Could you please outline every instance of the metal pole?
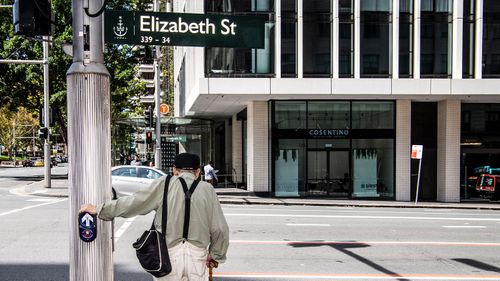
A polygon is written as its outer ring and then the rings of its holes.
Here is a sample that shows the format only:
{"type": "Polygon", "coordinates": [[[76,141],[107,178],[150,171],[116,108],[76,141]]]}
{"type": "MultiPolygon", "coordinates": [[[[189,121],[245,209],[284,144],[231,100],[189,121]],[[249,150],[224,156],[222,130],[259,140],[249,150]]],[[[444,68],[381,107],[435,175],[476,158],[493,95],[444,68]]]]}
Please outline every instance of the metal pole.
{"type": "MultiPolygon", "coordinates": [[[[161,71],[159,62],[160,52],[160,46],[156,45],[155,48],[154,69],[155,73],[155,94],[154,92],[155,100],[156,126],[155,131],[156,140],[155,143],[155,147],[154,164],[156,169],[161,169],[161,162],[160,158],[161,152],[161,119],[160,106],[161,102],[160,91],[161,93],[160,73],[161,71]]],[[[154,11],[157,12],[159,11],[159,0],[154,0],[154,11]]]]}
{"type": "MultiPolygon", "coordinates": [[[[68,95],[68,134],[69,168],[70,234],[70,281],[113,281],[113,264],[111,246],[111,223],[97,219],[97,238],[92,242],[84,242],[79,239],[78,228],[78,211],[83,203],[99,204],[111,200],[111,147],[110,120],[110,76],[103,63],[102,34],[102,16],[94,17],[89,17],[84,14],[83,0],[72,0],[73,22],[72,26],[73,34],[73,62],[67,73],[68,95]],[[84,37],[89,39],[89,50],[84,50],[84,37]]],[[[96,13],[103,4],[103,0],[89,1],[89,13],[96,13]]]]}
{"type": "Polygon", "coordinates": [[[16,167],[16,141],[15,143],[16,137],[16,125],[14,122],[13,133],[13,139],[12,144],[13,142],[12,148],[13,146],[14,160],[14,167],[16,167]]]}
{"type": "Polygon", "coordinates": [[[419,192],[419,185],[420,181],[421,167],[422,159],[419,159],[419,166],[417,180],[416,192],[415,199],[415,205],[417,205],[419,192]]]}
{"type": "Polygon", "coordinates": [[[51,162],[50,141],[50,137],[51,133],[49,128],[50,126],[50,117],[49,102],[50,104],[49,95],[49,64],[48,60],[49,50],[48,36],[44,36],[43,47],[43,63],[44,85],[44,125],[48,130],[47,138],[44,141],[44,163],[45,173],[44,171],[45,187],[47,188],[51,188],[51,162]]]}

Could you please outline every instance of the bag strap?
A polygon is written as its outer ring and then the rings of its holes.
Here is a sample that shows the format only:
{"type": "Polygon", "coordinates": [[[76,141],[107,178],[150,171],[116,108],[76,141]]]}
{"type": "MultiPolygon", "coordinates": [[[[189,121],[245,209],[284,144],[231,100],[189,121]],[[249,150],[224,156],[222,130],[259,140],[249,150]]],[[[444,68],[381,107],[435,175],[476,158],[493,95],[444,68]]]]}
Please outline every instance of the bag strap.
{"type": "MultiPolygon", "coordinates": [[[[172,177],[171,175],[168,175],[165,181],[163,198],[162,213],[161,232],[165,237],[166,235],[166,231],[168,211],[167,205],[168,193],[169,184],[172,177]]],[[[154,229],[154,221],[153,219],[153,224],[152,229],[154,229]]]]}
{"type": "Polygon", "coordinates": [[[190,214],[190,208],[191,196],[195,190],[199,182],[199,180],[194,180],[191,186],[188,191],[187,185],[184,179],[180,177],[179,178],[179,179],[182,185],[185,195],[185,210],[184,223],[183,234],[183,238],[187,240],[189,228],[190,214]]]}

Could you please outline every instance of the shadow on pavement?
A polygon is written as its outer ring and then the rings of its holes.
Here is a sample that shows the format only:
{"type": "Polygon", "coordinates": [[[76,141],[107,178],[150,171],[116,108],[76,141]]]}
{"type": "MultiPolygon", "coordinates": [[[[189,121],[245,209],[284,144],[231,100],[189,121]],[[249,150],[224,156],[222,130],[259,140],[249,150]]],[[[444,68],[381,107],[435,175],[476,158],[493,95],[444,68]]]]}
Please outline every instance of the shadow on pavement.
{"type": "MultiPolygon", "coordinates": [[[[0,264],[0,280],[4,281],[69,281],[69,264],[0,264]]],[[[115,265],[114,268],[115,274],[114,281],[152,281],[152,277],[148,273],[144,272],[130,271],[125,269],[119,265],[115,265]]]]}
{"type": "Polygon", "coordinates": [[[394,278],[402,277],[394,280],[405,281],[411,281],[404,278],[401,275],[386,268],[364,257],[352,252],[351,249],[362,248],[370,247],[371,245],[354,241],[329,242],[321,243],[324,240],[313,240],[315,241],[295,242],[291,242],[287,244],[297,248],[310,247],[329,246],[375,269],[376,270],[388,275],[394,278]]]}
{"type": "Polygon", "coordinates": [[[493,272],[500,273],[500,268],[497,267],[489,264],[483,263],[483,262],[471,259],[457,258],[455,259],[451,259],[453,260],[470,266],[481,270],[493,272]]]}

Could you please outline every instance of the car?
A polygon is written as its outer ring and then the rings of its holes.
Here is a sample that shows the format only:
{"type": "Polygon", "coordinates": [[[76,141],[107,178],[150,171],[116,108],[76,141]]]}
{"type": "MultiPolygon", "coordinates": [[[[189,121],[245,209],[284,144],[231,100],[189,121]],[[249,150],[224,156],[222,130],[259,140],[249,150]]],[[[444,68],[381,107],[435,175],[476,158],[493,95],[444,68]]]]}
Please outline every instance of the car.
{"type": "Polygon", "coordinates": [[[120,166],[112,167],[112,181],[113,195],[124,196],[130,195],[142,189],[149,188],[150,185],[154,180],[166,175],[166,173],[160,170],[151,167],[143,166],[124,165],[120,166]]]}

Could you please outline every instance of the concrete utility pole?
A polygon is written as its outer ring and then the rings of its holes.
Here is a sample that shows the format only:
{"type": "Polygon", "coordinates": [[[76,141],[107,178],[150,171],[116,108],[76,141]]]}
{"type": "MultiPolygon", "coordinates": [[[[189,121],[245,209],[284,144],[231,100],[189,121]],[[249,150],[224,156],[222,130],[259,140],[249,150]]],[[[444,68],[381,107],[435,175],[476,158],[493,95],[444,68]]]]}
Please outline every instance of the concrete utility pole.
{"type": "Polygon", "coordinates": [[[67,74],[68,94],[68,135],[69,157],[69,188],[70,210],[70,281],[113,281],[113,271],[111,231],[111,222],[97,220],[97,238],[92,242],[83,242],[79,237],[78,212],[82,204],[86,203],[99,204],[111,199],[111,146],[110,123],[110,76],[103,63],[103,38],[102,34],[103,20],[102,15],[92,17],[88,14],[98,13],[103,4],[102,0],[85,1],[79,0],[72,0],[73,22],[72,26],[73,34],[73,62],[67,74]],[[84,3],[89,5],[86,14],[84,3]]]}
{"type": "Polygon", "coordinates": [[[48,59],[49,51],[49,36],[43,36],[43,64],[44,86],[44,125],[48,130],[47,137],[44,141],[44,164],[45,174],[44,172],[45,186],[47,188],[51,188],[51,160],[50,141],[50,137],[51,133],[49,127],[50,129],[50,117],[49,102],[50,104],[49,95],[49,63],[48,59]]]}
{"type": "MultiPolygon", "coordinates": [[[[160,95],[161,91],[161,85],[160,81],[161,75],[161,71],[159,62],[160,54],[160,46],[156,45],[155,47],[154,68],[155,78],[154,76],[155,84],[155,94],[154,92],[155,100],[156,127],[155,130],[156,139],[155,146],[155,168],[161,169],[161,135],[161,116],[160,109],[161,99],[160,95]]],[[[160,7],[159,0],[154,0],[154,11],[159,13],[160,7]]]]}

